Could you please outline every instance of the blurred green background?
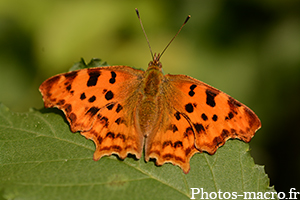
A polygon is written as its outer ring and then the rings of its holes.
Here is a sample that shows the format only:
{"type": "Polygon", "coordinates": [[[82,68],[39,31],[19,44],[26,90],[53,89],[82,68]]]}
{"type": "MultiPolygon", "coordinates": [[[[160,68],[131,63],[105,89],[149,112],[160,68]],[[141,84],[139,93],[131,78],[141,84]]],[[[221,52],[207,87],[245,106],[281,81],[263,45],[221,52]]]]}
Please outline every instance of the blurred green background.
{"type": "Polygon", "coordinates": [[[138,8],[154,52],[160,52],[175,34],[189,13],[192,17],[161,59],[165,73],[176,74],[185,74],[205,82],[229,94],[254,110],[262,121],[262,127],[250,143],[255,162],[264,166],[277,192],[288,192],[292,186],[300,193],[300,161],[299,152],[300,128],[299,124],[300,114],[300,0],[263,1],[255,0],[235,0],[143,1],[106,1],[26,0],[0,0],[0,101],[14,111],[25,112],[31,107],[42,108],[43,104],[38,88],[42,81],[56,74],[65,72],[82,57],[88,62],[92,58],[98,57],[112,65],[125,65],[146,69],[151,58],[147,44],[133,8],[138,8]]]}

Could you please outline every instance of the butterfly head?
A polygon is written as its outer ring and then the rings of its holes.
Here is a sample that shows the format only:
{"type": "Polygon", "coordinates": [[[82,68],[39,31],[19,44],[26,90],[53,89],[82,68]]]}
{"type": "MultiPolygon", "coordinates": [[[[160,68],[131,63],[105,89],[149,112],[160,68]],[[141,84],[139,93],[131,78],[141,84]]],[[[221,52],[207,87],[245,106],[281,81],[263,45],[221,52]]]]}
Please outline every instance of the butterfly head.
{"type": "Polygon", "coordinates": [[[179,30],[176,34],[167,45],[162,52],[157,54],[157,56],[155,52],[154,56],[147,36],[142,23],[139,12],[137,8],[135,8],[136,13],[138,18],[140,22],[140,24],[146,38],[153,61],[151,61],[148,65],[148,69],[160,69],[158,70],[162,71],[162,65],[159,60],[165,51],[172,42],[176,37],[179,33],[183,27],[187,22],[191,16],[189,14],[188,16],[182,25],[179,30]]]}
{"type": "Polygon", "coordinates": [[[162,64],[161,63],[159,60],[161,56],[161,55],[160,53],[156,54],[156,52],[153,57],[153,61],[150,61],[148,65],[148,68],[155,68],[160,69],[162,68],[162,64]]]}

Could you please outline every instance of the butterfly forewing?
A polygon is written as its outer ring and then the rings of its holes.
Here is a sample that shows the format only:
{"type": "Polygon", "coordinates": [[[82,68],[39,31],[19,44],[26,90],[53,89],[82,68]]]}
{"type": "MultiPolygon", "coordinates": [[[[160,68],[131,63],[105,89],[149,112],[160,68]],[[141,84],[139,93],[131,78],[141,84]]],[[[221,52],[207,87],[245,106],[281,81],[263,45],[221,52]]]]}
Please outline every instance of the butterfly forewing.
{"type": "Polygon", "coordinates": [[[260,128],[261,124],[259,118],[247,107],[231,97],[224,93],[202,82],[187,76],[181,75],[166,75],[167,83],[171,85],[178,92],[174,93],[181,99],[179,103],[174,103],[174,108],[185,116],[193,130],[195,137],[195,146],[198,150],[207,152],[211,154],[214,154],[218,147],[223,145],[228,138],[238,138],[248,143],[254,135],[256,130],[260,128]]]}
{"type": "Polygon", "coordinates": [[[140,82],[143,77],[143,71],[124,66],[113,66],[107,67],[92,68],[80,70],[58,75],[47,79],[39,88],[43,96],[45,107],[56,107],[63,110],[73,132],[80,131],[85,137],[94,141],[96,145],[96,150],[93,158],[97,160],[106,155],[110,155],[114,153],[118,154],[121,158],[125,158],[129,152],[134,154],[140,159],[143,147],[143,136],[137,133],[134,124],[134,114],[135,106],[139,100],[139,95],[134,95],[139,89],[140,82]]]}

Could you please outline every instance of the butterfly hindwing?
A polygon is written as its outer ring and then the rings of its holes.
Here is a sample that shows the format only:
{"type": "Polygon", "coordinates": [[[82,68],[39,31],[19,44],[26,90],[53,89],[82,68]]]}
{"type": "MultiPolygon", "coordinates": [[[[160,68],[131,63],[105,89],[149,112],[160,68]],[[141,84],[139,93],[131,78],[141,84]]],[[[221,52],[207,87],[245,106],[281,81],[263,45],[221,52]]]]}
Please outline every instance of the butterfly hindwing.
{"type": "Polygon", "coordinates": [[[194,143],[195,143],[194,135],[191,127],[189,123],[185,118],[184,114],[181,113],[165,105],[163,112],[161,112],[160,121],[160,125],[158,129],[150,134],[146,139],[145,150],[145,158],[147,162],[151,158],[156,158],[156,165],[161,165],[165,163],[171,163],[177,165],[181,167],[185,173],[189,173],[190,167],[189,160],[198,151],[195,147],[194,143]]]}

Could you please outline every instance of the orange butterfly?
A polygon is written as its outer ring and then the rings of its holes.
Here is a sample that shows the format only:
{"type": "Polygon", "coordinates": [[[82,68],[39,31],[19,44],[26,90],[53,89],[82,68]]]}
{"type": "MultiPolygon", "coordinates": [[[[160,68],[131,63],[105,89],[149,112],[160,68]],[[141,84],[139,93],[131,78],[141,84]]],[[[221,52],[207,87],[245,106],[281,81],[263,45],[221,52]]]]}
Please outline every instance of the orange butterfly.
{"type": "MultiPolygon", "coordinates": [[[[78,131],[88,139],[93,140],[96,146],[96,150],[94,154],[94,160],[98,160],[105,155],[117,154],[121,159],[125,159],[128,154],[134,154],[138,160],[142,157],[143,148],[145,148],[145,161],[155,157],[157,166],[168,162],[178,165],[187,174],[190,169],[189,159],[196,153],[204,151],[212,154],[230,138],[237,138],[244,141],[249,142],[261,125],[259,118],[247,107],[226,94],[200,81],[185,75],[163,75],[160,60],[162,54],[154,54],[153,59],[149,64],[146,71],[139,70],[126,66],[119,66],[99,67],[79,70],[53,76],[42,83],[39,89],[43,97],[45,107],[56,107],[62,110],[70,124],[72,132],[78,131]]],[[[176,35],[173,40],[190,17],[188,17],[176,35]]],[[[136,9],[139,18],[139,14],[136,9]]]]}

